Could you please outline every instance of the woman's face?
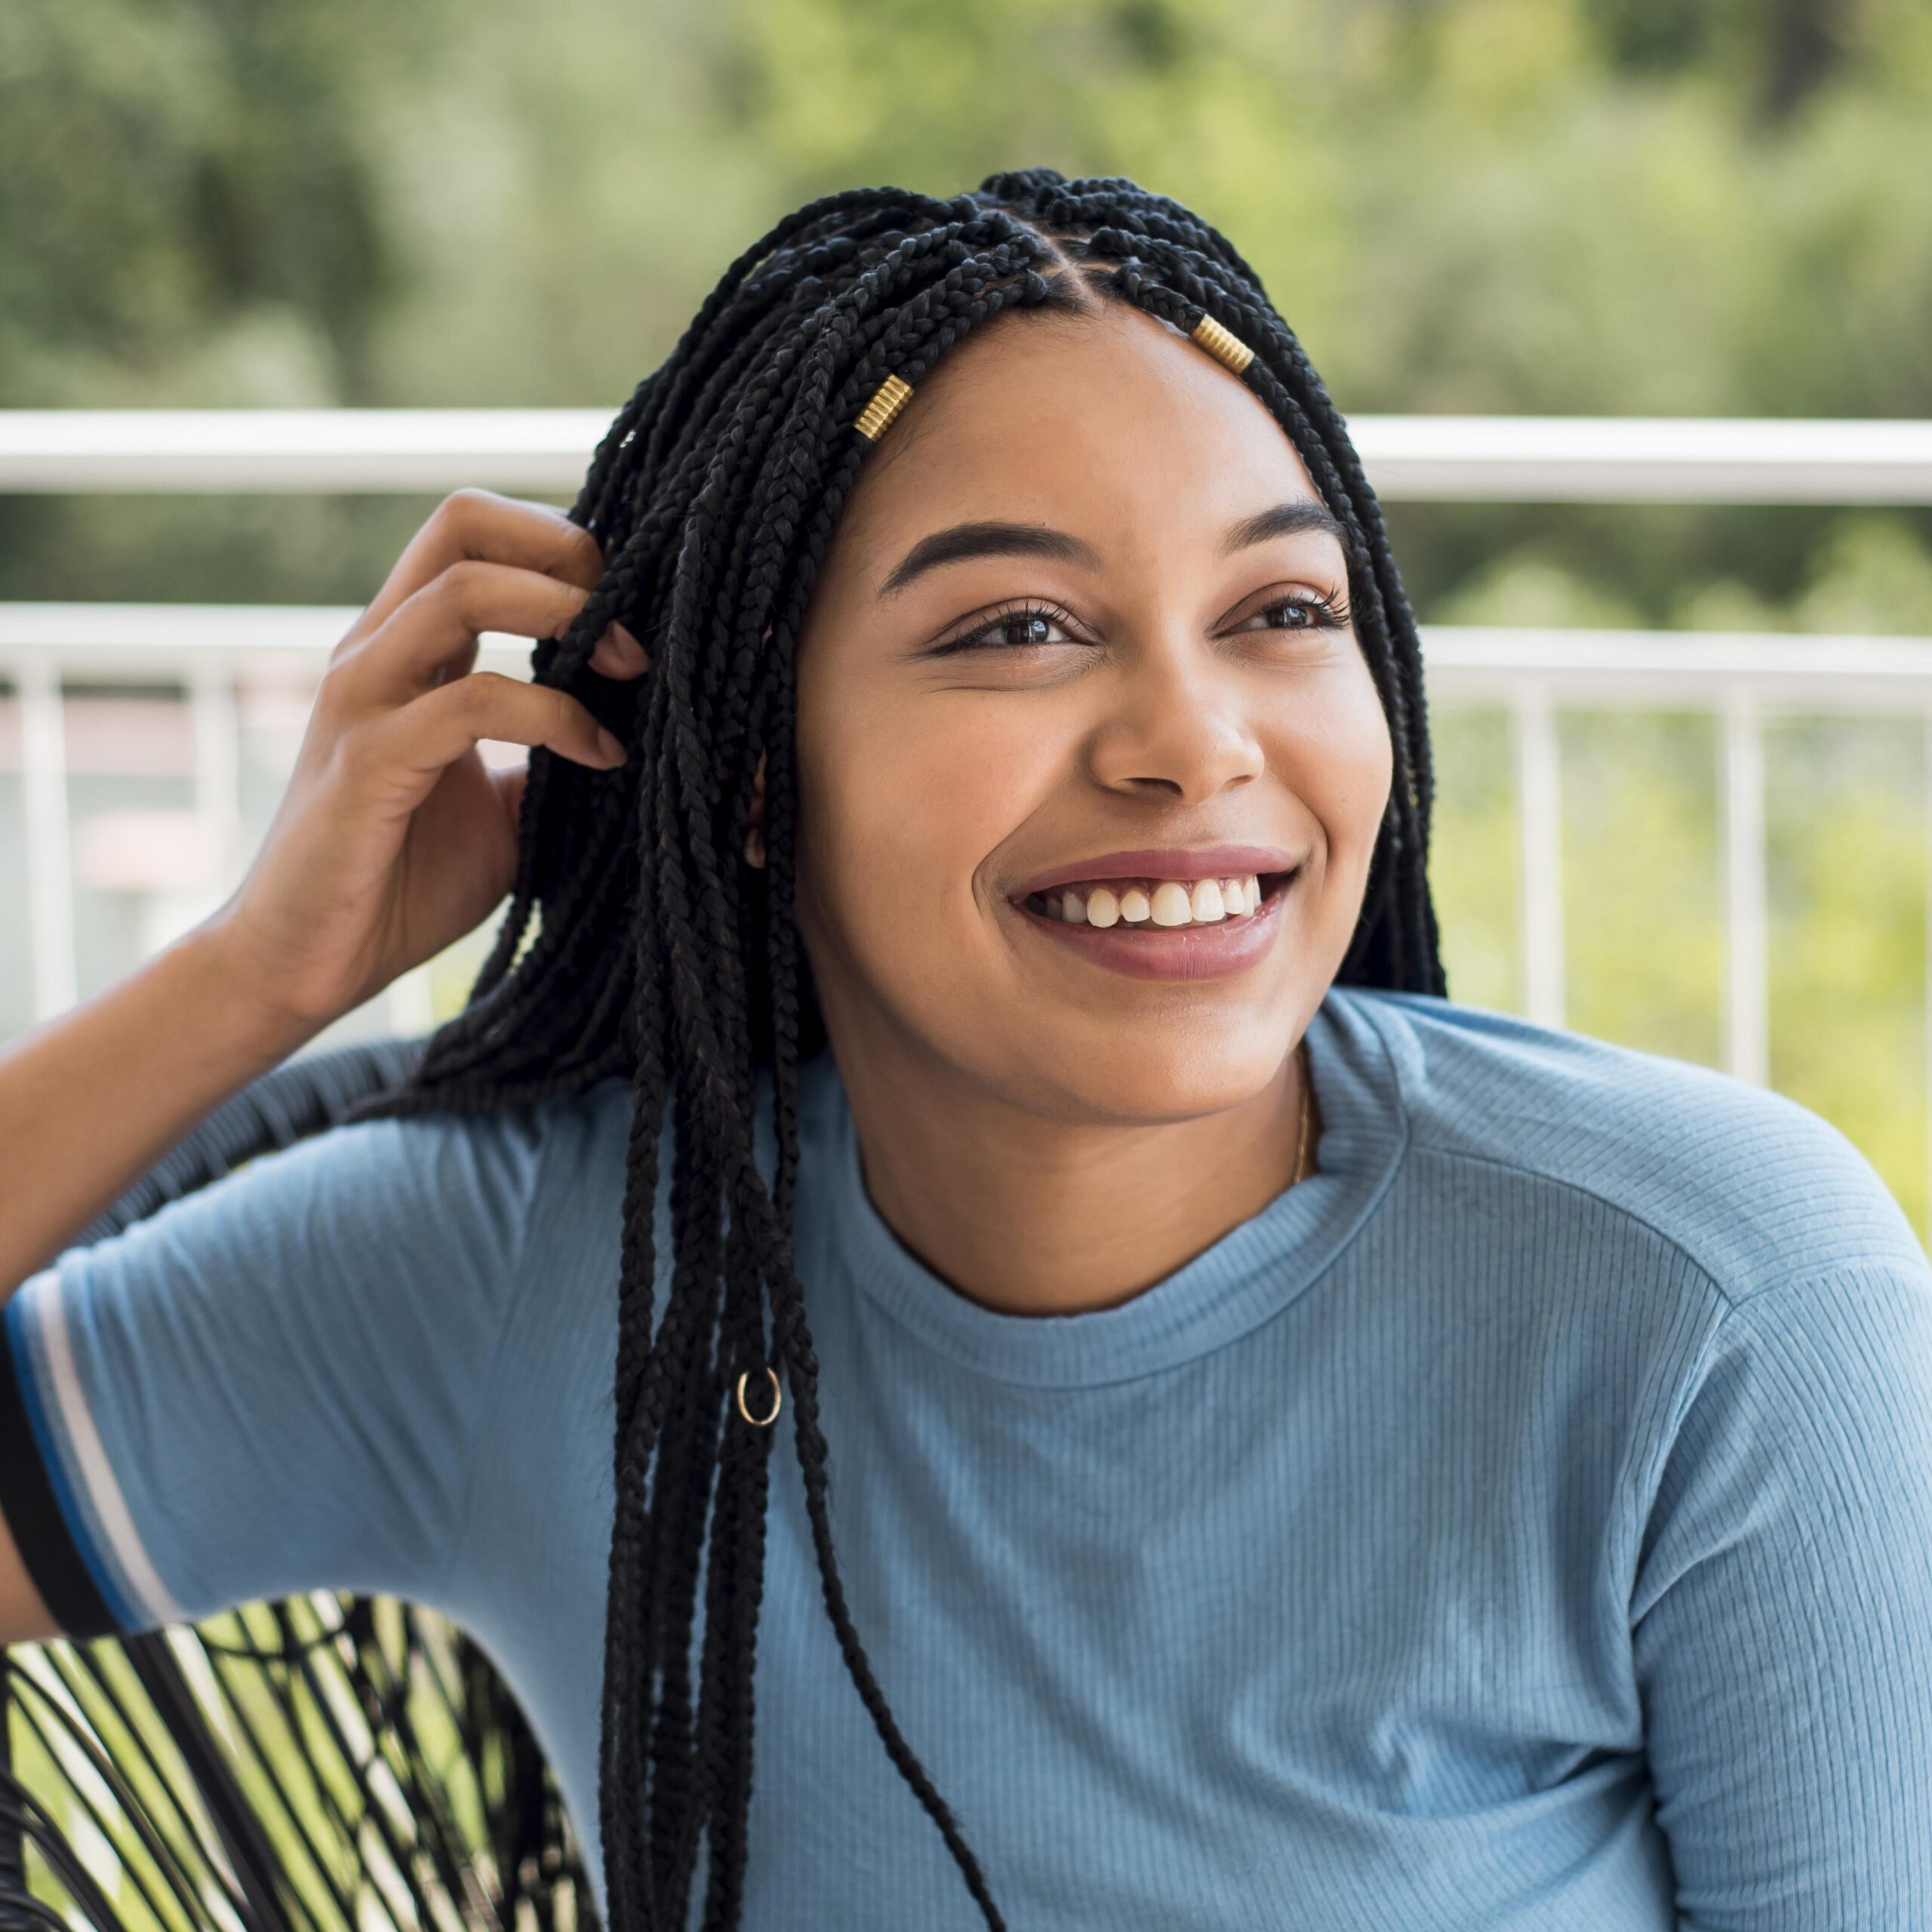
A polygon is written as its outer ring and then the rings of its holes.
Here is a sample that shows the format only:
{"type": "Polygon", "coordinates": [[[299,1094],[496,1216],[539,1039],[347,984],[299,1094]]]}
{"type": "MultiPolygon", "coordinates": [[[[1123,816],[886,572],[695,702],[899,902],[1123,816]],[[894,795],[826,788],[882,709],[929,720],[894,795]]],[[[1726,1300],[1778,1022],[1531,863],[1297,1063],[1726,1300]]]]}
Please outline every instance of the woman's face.
{"type": "Polygon", "coordinates": [[[989,1097],[1063,1120],[1122,1123],[1192,1118],[1251,1100],[1275,1077],[1334,977],[1354,929],[1391,780],[1391,746],[1382,709],[1348,619],[1343,551],[1293,445],[1257,398],[1207,353],[1140,312],[1110,304],[1097,316],[1012,315],[965,343],[922,385],[866,462],[814,590],[798,660],[799,922],[835,1053],[885,1053],[910,1078],[967,1081],[989,1097]],[[1260,908],[1213,920],[1216,896],[1241,906],[1249,875],[1262,887],[1260,908]]]}

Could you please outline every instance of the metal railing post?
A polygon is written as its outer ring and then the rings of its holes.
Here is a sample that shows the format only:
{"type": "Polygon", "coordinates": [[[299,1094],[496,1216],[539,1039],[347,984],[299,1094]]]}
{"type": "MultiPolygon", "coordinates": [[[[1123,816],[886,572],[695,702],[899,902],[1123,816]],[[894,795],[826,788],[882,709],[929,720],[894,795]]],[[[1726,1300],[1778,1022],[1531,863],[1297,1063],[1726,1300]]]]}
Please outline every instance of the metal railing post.
{"type": "Polygon", "coordinates": [[[1932,1247],[1932,708],[1925,712],[1922,758],[1924,850],[1924,940],[1923,1043],[1926,1148],[1925,1235],[1928,1246],[1932,1247]]]}
{"type": "Polygon", "coordinates": [[[23,800],[35,1020],[46,1020],[73,1005],[78,996],[63,703],[57,663],[49,654],[29,653],[17,660],[21,715],[23,800]]]}
{"type": "Polygon", "coordinates": [[[1738,1078],[1761,1084],[1769,1084],[1768,952],[1762,730],[1755,697],[1747,686],[1728,694],[1721,719],[1721,860],[1724,924],[1722,1057],[1726,1069],[1738,1078]]]}
{"type": "Polygon", "coordinates": [[[1564,943],[1562,894],[1560,766],[1555,715],[1546,691],[1533,683],[1517,691],[1512,706],[1515,742],[1518,821],[1519,939],[1526,1015],[1536,1023],[1555,1027],[1565,1023],[1564,943]]]}
{"type": "Polygon", "coordinates": [[[193,736],[195,808],[208,840],[214,878],[211,882],[220,894],[226,892],[237,855],[241,821],[239,721],[233,678],[219,666],[205,662],[197,664],[190,678],[190,705],[193,736]]]}

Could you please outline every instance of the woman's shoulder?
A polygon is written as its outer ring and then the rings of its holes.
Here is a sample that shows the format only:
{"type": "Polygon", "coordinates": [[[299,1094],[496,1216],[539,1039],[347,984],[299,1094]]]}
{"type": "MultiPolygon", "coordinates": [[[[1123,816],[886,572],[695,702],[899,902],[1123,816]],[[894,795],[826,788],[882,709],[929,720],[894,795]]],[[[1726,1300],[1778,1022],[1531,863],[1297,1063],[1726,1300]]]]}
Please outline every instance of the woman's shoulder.
{"type": "Polygon", "coordinates": [[[372,1263],[397,1275],[420,1274],[512,1291],[528,1259],[552,1253],[568,1230],[616,1226],[622,1202],[630,1109],[627,1082],[609,1078],[577,1091],[472,1109],[441,1107],[345,1122],[251,1161],[221,1180],[164,1208],[122,1238],[136,1244],[180,1238],[192,1223],[210,1242],[254,1226],[266,1237],[279,1227],[309,1229],[311,1238],[354,1241],[372,1263]]]}
{"type": "Polygon", "coordinates": [[[1795,1100],[1709,1068],[1433,996],[1338,989],[1343,1008],[1380,1038],[1414,1155],[1484,1174],[1498,1200],[1540,1216],[1564,1211],[1675,1246],[1730,1300],[1790,1281],[1853,1266],[1900,1265],[1922,1275],[1926,1257],[1908,1221],[1869,1162],[1836,1128],[1795,1100]]]}
{"type": "Polygon", "coordinates": [[[564,1189],[594,1186],[614,1164],[620,1170],[626,1151],[630,1112],[629,1084],[614,1076],[537,1099],[376,1116],[336,1127],[272,1159],[298,1155],[333,1170],[340,1180],[354,1174],[409,1175],[418,1185],[454,1185],[500,1197],[507,1191],[528,1196],[540,1184],[564,1189]]]}

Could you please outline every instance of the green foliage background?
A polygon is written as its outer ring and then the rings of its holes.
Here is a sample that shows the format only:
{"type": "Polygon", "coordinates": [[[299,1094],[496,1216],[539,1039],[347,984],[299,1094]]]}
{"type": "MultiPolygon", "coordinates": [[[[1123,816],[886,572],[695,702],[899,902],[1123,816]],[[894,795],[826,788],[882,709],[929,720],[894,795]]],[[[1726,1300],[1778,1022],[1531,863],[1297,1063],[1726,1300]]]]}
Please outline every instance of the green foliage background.
{"type": "MultiPolygon", "coordinates": [[[[949,192],[1013,165],[1128,174],[1195,205],[1254,260],[1345,411],[1932,416],[1932,9],[1907,0],[16,0],[0,11],[0,406],[609,404],[659,358],[725,262],[775,217],[815,192],[872,179],[949,192]]],[[[1774,1077],[1854,1134],[1917,1217],[1926,1213],[1924,727],[1897,719],[1781,724],[1767,746],[1773,869],[1774,1077]]],[[[1918,511],[1398,505],[1391,517],[1417,609],[1433,620],[1932,632],[1932,515],[1918,511]]],[[[1564,719],[1566,909],[1573,1023],[1656,1050],[1711,1060],[1718,1043],[1714,741],[1708,719],[1632,715],[1564,719]]],[[[401,499],[0,499],[0,597],[361,600],[426,506],[401,499]]],[[[1508,740],[1500,717],[1442,712],[1438,878],[1455,992],[1500,1004],[1516,1000],[1508,740]]]]}

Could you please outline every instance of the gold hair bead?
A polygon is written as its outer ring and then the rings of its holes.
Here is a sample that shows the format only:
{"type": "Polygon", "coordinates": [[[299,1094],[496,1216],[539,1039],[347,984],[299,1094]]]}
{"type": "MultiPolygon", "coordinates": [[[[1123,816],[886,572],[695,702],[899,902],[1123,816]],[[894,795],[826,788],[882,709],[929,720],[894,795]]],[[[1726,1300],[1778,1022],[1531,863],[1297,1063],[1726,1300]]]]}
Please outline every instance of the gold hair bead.
{"type": "Polygon", "coordinates": [[[876,441],[897,415],[912,393],[911,386],[895,374],[888,374],[854,424],[854,427],[869,440],[876,441]]]}
{"type": "Polygon", "coordinates": [[[1214,318],[1204,313],[1191,332],[1192,339],[1238,376],[1254,361],[1254,351],[1214,318]]]}

